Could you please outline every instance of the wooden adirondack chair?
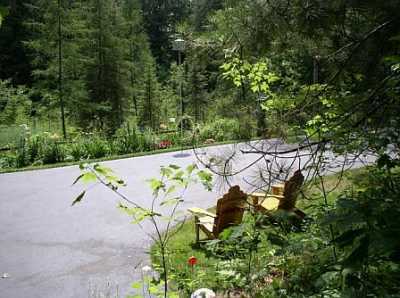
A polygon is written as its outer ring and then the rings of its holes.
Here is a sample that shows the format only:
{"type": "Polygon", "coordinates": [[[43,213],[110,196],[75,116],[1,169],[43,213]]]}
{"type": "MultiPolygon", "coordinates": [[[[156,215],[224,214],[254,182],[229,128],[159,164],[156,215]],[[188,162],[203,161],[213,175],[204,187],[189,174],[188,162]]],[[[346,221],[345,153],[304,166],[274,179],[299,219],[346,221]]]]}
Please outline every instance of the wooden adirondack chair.
{"type": "Polygon", "coordinates": [[[285,182],[283,186],[278,186],[272,187],[273,191],[273,194],[254,193],[249,196],[253,198],[253,203],[256,209],[264,212],[269,213],[273,211],[282,210],[292,212],[301,219],[305,218],[305,213],[302,211],[296,208],[296,202],[298,194],[304,181],[304,177],[299,169],[297,170],[291,178],[285,182]]]}
{"type": "Polygon", "coordinates": [[[195,219],[196,243],[198,243],[200,239],[200,229],[204,232],[209,239],[216,239],[223,230],[228,227],[239,224],[242,222],[243,215],[246,204],[247,194],[241,191],[239,186],[234,186],[229,189],[228,193],[218,200],[217,205],[216,214],[211,213],[203,209],[197,207],[188,209],[188,211],[194,215],[195,219]]]}

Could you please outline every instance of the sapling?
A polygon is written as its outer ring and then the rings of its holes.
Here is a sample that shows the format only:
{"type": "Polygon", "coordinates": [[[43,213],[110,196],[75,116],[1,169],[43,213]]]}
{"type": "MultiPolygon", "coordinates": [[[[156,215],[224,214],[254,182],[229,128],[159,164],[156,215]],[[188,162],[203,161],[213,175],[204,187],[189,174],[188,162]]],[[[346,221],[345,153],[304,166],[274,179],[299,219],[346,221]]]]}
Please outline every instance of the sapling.
{"type": "MultiPolygon", "coordinates": [[[[118,177],[110,168],[97,164],[81,164],[80,168],[82,172],[76,179],[73,184],[75,184],[80,181],[86,184],[99,183],[112,190],[121,200],[119,204],[119,208],[134,219],[133,223],[138,224],[143,230],[155,243],[159,250],[160,255],[161,273],[163,288],[163,297],[173,297],[177,295],[176,293],[168,292],[168,273],[169,273],[167,261],[168,253],[168,244],[173,234],[173,224],[184,224],[183,216],[179,211],[180,206],[184,201],[185,193],[191,183],[201,182],[206,189],[210,191],[212,187],[212,177],[210,173],[200,169],[194,164],[189,165],[184,169],[176,165],[162,166],[160,169],[160,178],[152,178],[148,180],[149,185],[152,191],[152,196],[150,207],[140,205],[122,193],[119,188],[126,186],[125,182],[118,177]],[[153,233],[144,230],[141,224],[145,220],[149,221],[153,227],[153,233]],[[161,221],[165,222],[161,226],[161,221]]],[[[73,202],[72,206],[82,201],[86,193],[87,189],[77,196],[73,202]]],[[[150,294],[158,294],[158,287],[149,287],[150,294]]]]}

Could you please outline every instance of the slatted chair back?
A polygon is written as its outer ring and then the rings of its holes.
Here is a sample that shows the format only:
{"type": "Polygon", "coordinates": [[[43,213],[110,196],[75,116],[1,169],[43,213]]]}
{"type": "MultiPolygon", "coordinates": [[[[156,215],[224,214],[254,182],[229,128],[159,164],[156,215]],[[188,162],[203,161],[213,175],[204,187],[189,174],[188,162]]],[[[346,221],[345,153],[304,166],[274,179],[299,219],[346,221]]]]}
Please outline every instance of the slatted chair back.
{"type": "Polygon", "coordinates": [[[229,226],[240,224],[242,221],[243,215],[246,204],[247,194],[240,190],[240,186],[232,186],[229,190],[222,198],[218,200],[217,205],[216,213],[216,217],[214,222],[213,233],[215,237],[218,237],[219,233],[229,226]]]}
{"type": "Polygon", "coordinates": [[[283,210],[287,210],[289,211],[295,209],[296,205],[296,202],[298,194],[304,181],[304,177],[299,169],[294,174],[289,180],[285,182],[283,197],[280,201],[278,208],[279,209],[283,210]]]}

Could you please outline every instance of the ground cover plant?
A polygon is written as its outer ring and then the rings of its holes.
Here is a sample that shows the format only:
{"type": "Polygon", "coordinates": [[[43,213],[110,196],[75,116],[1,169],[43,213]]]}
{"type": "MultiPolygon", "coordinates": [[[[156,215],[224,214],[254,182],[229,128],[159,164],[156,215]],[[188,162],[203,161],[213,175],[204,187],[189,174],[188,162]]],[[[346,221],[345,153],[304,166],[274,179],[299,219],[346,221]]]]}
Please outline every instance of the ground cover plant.
{"type": "MultiPolygon", "coordinates": [[[[314,180],[304,192],[304,196],[299,204],[303,210],[307,210],[308,218],[299,229],[289,229],[268,223],[262,214],[252,213],[250,207],[241,226],[228,229],[218,239],[205,242],[199,246],[195,245],[194,220],[187,221],[171,239],[171,270],[176,271],[179,277],[175,285],[188,295],[192,289],[192,285],[211,288],[218,292],[227,294],[236,292],[247,297],[319,297],[323,295],[327,297],[398,297],[398,278],[400,273],[398,259],[399,240],[395,235],[398,230],[398,221],[394,217],[398,217],[400,210],[397,201],[391,199],[398,195],[399,189],[382,188],[382,180],[395,182],[400,176],[397,168],[388,179],[387,169],[372,167],[348,172],[346,176],[330,195],[327,207],[319,192],[319,182],[314,180]],[[194,274],[186,263],[188,257],[193,255],[199,260],[194,274]],[[328,226],[331,224],[335,233],[332,241],[328,226]],[[382,272],[385,272],[385,283],[380,282],[382,272]]],[[[336,186],[338,175],[325,178],[326,188],[336,186]]],[[[158,260],[154,258],[156,265],[158,260]]]]}

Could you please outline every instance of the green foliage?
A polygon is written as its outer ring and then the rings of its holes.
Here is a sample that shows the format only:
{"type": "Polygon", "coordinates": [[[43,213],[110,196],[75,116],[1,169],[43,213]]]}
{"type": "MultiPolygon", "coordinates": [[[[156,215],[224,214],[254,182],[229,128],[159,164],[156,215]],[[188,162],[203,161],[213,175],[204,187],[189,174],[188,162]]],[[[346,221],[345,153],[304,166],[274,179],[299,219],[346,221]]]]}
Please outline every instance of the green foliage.
{"type": "MultiPolygon", "coordinates": [[[[363,297],[367,293],[373,297],[397,297],[399,270],[399,242],[397,238],[399,209],[397,198],[400,172],[395,160],[383,156],[379,163],[380,167],[348,173],[351,179],[343,182],[330,198],[328,207],[324,207],[319,204],[322,200],[317,181],[306,192],[313,200],[301,203],[302,209],[307,211],[310,220],[306,220],[300,229],[285,225],[286,217],[277,217],[271,222],[269,218],[257,213],[246,212],[242,225],[225,230],[217,240],[209,241],[199,249],[193,246],[195,236],[193,230],[193,220],[188,221],[172,238],[171,251],[171,265],[179,280],[175,282],[189,292],[191,273],[185,266],[186,256],[195,255],[200,263],[196,270],[196,282],[215,290],[225,291],[238,290],[252,297],[319,297],[323,295],[329,297],[363,297]],[[333,224],[335,235],[334,241],[330,240],[328,224],[333,224]],[[332,244],[336,247],[337,259],[332,255],[332,244]]],[[[338,176],[326,177],[325,186],[336,185],[338,176]]]]}
{"type": "Polygon", "coordinates": [[[6,7],[2,6],[0,6],[0,28],[4,19],[7,15],[8,13],[8,9],[6,7]]]}
{"type": "MultiPolygon", "coordinates": [[[[149,276],[148,274],[144,274],[142,278],[142,281],[138,282],[135,282],[130,286],[137,291],[142,292],[141,296],[140,294],[134,295],[128,295],[127,298],[140,298],[144,297],[148,295],[152,297],[163,297],[164,295],[164,291],[162,290],[164,287],[163,281],[157,280],[153,277],[149,276]]],[[[170,291],[168,291],[168,298],[178,298],[180,297],[178,292],[170,291]]]]}
{"type": "Polygon", "coordinates": [[[201,127],[199,134],[201,140],[213,139],[217,141],[228,140],[233,140],[239,138],[239,122],[234,119],[218,119],[213,122],[207,124],[201,127]]]}
{"type": "Polygon", "coordinates": [[[115,137],[115,141],[113,143],[113,151],[119,154],[123,154],[135,152],[140,151],[141,144],[139,142],[140,137],[138,133],[136,125],[128,122],[116,131],[115,137]]]}
{"type": "Polygon", "coordinates": [[[93,137],[88,141],[84,143],[85,149],[87,156],[87,158],[92,159],[94,159],[104,157],[108,154],[109,150],[108,142],[103,139],[99,137],[93,137]]]}
{"type": "Polygon", "coordinates": [[[269,61],[265,62],[259,62],[252,64],[247,61],[242,61],[237,58],[233,58],[228,62],[222,65],[221,68],[224,72],[223,73],[224,78],[232,80],[233,84],[237,87],[242,87],[243,84],[249,84],[250,90],[254,93],[262,93],[266,95],[272,95],[270,85],[278,81],[279,81],[279,77],[268,69],[269,61]]]}
{"type": "Polygon", "coordinates": [[[149,151],[154,149],[155,147],[155,137],[151,129],[146,129],[139,139],[139,147],[141,151],[149,151]]]}
{"type": "Polygon", "coordinates": [[[40,152],[41,159],[44,165],[45,164],[52,164],[64,161],[66,154],[64,146],[63,146],[56,141],[49,138],[46,138],[42,143],[41,145],[40,152]]]}
{"type": "Polygon", "coordinates": [[[86,149],[83,143],[79,142],[78,143],[74,143],[70,146],[69,151],[69,153],[72,157],[74,161],[79,161],[87,157],[86,149]]]}
{"type": "MultiPolygon", "coordinates": [[[[119,188],[125,186],[125,182],[115,175],[112,169],[99,164],[81,164],[80,168],[82,172],[75,180],[73,184],[80,182],[87,184],[99,182],[113,191],[122,199],[118,207],[131,218],[133,224],[140,224],[144,221],[148,221],[153,225],[155,236],[148,234],[153,240],[158,248],[158,252],[162,282],[154,283],[146,279],[142,281],[146,284],[147,289],[142,289],[157,295],[163,294],[166,297],[178,297],[176,293],[167,286],[169,281],[174,275],[170,276],[169,265],[167,261],[169,253],[168,247],[172,231],[172,225],[178,223],[181,219],[181,214],[178,210],[178,206],[184,202],[184,195],[190,184],[200,182],[209,190],[211,190],[212,178],[211,174],[203,170],[199,170],[195,164],[189,165],[185,170],[176,165],[171,165],[160,168],[160,178],[152,178],[148,180],[149,186],[152,191],[151,207],[149,208],[139,205],[123,195],[118,190],[119,188]],[[163,220],[167,224],[165,232],[161,233],[158,220],[163,220]]],[[[72,201],[72,206],[82,201],[86,193],[86,189],[72,201]]],[[[134,288],[139,288],[141,284],[135,284],[134,288]]]]}
{"type": "Polygon", "coordinates": [[[28,118],[30,114],[31,105],[31,101],[29,98],[29,92],[24,86],[13,87],[10,81],[4,81],[0,80],[0,124],[8,126],[18,124],[18,125],[26,123],[28,118]]]}
{"type": "MultiPolygon", "coordinates": [[[[133,126],[128,125],[120,128],[111,140],[100,134],[85,133],[79,132],[70,132],[70,135],[75,135],[74,139],[66,142],[62,141],[58,135],[45,132],[33,134],[32,129],[25,125],[9,127],[0,130],[1,134],[2,148],[10,148],[9,152],[0,153],[1,164],[1,168],[19,168],[33,165],[52,164],[67,161],[78,161],[90,159],[96,159],[140,152],[147,152],[155,150],[175,148],[179,146],[192,146],[196,138],[191,131],[185,131],[182,138],[179,131],[157,134],[150,129],[141,132],[133,126]]],[[[205,126],[204,130],[207,135],[203,134],[203,138],[196,144],[200,144],[215,135],[216,130],[218,139],[223,141],[241,138],[245,139],[250,138],[251,128],[246,130],[241,127],[232,132],[229,132],[232,128],[221,125],[211,131],[205,126]]]]}
{"type": "MultiPolygon", "coordinates": [[[[398,218],[400,214],[400,206],[398,201],[400,180],[399,170],[395,165],[385,162],[379,163],[379,168],[371,169],[366,178],[353,189],[346,192],[341,195],[332,211],[324,220],[324,224],[333,224],[338,234],[333,241],[341,250],[340,262],[342,269],[344,291],[351,293],[360,292],[386,296],[396,292],[397,286],[386,284],[384,289],[377,284],[373,285],[379,268],[385,268],[391,273],[390,267],[398,268],[400,243],[397,234],[400,228],[398,218]]],[[[394,270],[392,274],[400,274],[394,270]]]]}

